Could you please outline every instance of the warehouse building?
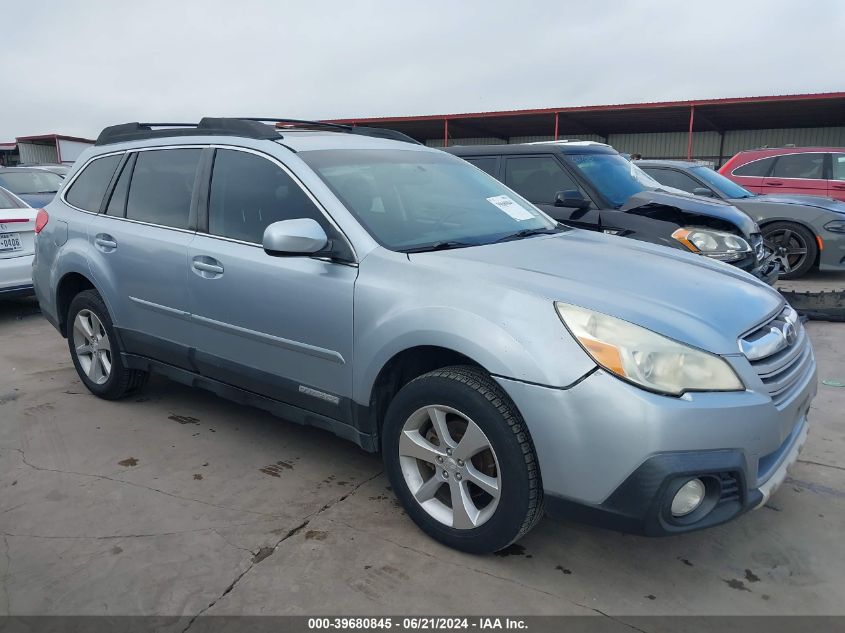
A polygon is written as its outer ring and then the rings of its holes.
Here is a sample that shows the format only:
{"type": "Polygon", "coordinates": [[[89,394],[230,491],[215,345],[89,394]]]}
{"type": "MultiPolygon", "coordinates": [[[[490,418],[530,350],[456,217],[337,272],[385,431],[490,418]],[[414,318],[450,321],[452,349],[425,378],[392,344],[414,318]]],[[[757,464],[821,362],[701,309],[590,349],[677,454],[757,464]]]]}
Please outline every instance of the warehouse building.
{"type": "Polygon", "coordinates": [[[568,139],[588,140],[608,143],[621,152],[642,154],[644,158],[695,159],[718,168],[739,150],[770,146],[826,146],[845,147],[845,92],[826,93],[571,107],[439,115],[341,119],[331,122],[389,128],[400,131],[430,146],[514,143],[568,139]]]}
{"type": "Polygon", "coordinates": [[[14,142],[0,143],[0,165],[9,166],[20,164],[72,164],[84,150],[94,144],[94,140],[57,134],[42,135],[17,137],[14,142]]]}

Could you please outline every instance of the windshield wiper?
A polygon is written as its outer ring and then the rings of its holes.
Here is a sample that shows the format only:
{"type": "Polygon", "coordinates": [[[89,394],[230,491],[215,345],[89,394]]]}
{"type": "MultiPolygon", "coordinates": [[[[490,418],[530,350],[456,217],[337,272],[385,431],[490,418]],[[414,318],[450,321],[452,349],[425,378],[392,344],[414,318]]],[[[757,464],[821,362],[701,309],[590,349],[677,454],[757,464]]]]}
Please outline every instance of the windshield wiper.
{"type": "Polygon", "coordinates": [[[546,234],[555,234],[565,229],[559,224],[556,228],[544,228],[524,229],[511,234],[509,234],[495,240],[494,243],[515,240],[535,235],[546,234]]]}
{"type": "Polygon", "coordinates": [[[415,253],[435,251],[445,250],[475,246],[479,244],[460,241],[452,240],[450,241],[442,241],[431,244],[401,249],[400,252],[407,253],[415,253]]]}

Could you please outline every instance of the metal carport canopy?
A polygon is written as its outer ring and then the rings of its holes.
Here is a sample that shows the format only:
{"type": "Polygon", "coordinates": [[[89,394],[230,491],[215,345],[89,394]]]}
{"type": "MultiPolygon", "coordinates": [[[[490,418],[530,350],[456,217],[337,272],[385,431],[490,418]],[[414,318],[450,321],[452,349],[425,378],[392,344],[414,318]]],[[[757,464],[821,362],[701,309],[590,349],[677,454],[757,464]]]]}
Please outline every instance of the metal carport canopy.
{"type": "Polygon", "coordinates": [[[582,106],[505,111],[411,116],[335,119],[330,122],[391,128],[403,132],[419,140],[470,137],[495,137],[505,140],[513,137],[553,135],[562,139],[568,134],[595,134],[606,138],[611,133],[701,131],[711,130],[721,132],[729,130],[845,126],[845,92],[712,99],[611,105],[582,106]]]}

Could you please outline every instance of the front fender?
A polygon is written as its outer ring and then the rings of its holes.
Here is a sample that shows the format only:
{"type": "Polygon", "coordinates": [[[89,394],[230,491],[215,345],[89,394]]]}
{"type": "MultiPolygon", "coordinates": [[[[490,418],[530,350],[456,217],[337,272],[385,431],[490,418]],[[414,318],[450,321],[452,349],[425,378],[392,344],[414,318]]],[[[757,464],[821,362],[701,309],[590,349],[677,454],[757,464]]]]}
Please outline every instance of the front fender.
{"type": "Polygon", "coordinates": [[[362,264],[355,291],[353,399],[360,404],[368,405],[372,388],[381,369],[398,353],[419,346],[430,346],[448,349],[468,357],[492,374],[516,380],[557,387],[568,387],[596,366],[570,335],[557,316],[551,301],[531,293],[500,287],[489,287],[480,281],[475,287],[469,287],[458,278],[430,268],[424,269],[404,258],[370,255],[362,264]],[[378,266],[378,273],[369,274],[370,266],[378,266]]]}

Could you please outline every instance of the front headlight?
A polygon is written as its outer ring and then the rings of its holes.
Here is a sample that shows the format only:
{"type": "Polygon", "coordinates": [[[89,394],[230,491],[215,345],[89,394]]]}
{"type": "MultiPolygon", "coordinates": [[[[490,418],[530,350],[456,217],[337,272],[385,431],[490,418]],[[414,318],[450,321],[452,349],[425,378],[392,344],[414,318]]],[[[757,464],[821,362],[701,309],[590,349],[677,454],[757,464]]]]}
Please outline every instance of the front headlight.
{"type": "Polygon", "coordinates": [[[677,396],[689,391],[743,391],[744,386],[728,363],[720,357],[685,345],[623,320],[577,306],[556,302],[555,306],[562,321],[596,363],[617,376],[649,390],[677,396]]]}
{"type": "Polygon", "coordinates": [[[845,221],[839,220],[834,220],[824,225],[824,228],[831,232],[840,233],[845,233],[845,221]]]}
{"type": "Polygon", "coordinates": [[[742,259],[752,252],[752,248],[744,238],[730,233],[694,228],[679,228],[672,233],[672,237],[687,247],[690,251],[725,262],[730,262],[742,259]]]}

